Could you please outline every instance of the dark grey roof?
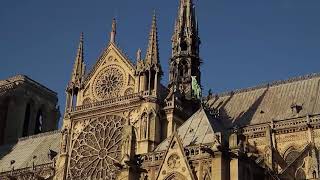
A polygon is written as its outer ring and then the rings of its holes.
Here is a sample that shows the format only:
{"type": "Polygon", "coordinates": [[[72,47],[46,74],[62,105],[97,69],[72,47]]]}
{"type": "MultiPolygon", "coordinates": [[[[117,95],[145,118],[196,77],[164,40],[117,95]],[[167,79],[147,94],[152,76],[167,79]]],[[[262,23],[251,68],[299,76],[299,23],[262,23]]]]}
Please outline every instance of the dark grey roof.
{"type": "MultiPolygon", "coordinates": [[[[220,121],[215,119],[207,112],[207,111],[202,108],[196,112],[183,124],[179,127],[177,131],[178,135],[179,136],[184,147],[191,145],[199,144],[203,144],[215,142],[216,138],[216,134],[215,133],[219,132],[223,132],[225,131],[220,121]]],[[[166,150],[167,146],[169,145],[170,137],[166,138],[163,142],[159,144],[155,151],[159,151],[166,150]]]]}
{"type": "Polygon", "coordinates": [[[19,169],[32,166],[34,161],[34,165],[40,165],[50,163],[51,161],[48,156],[49,149],[58,153],[60,144],[61,134],[59,131],[54,131],[45,133],[20,139],[16,144],[9,145],[5,145],[0,147],[0,172],[10,171],[14,165],[14,169],[19,169]],[[14,163],[11,167],[11,161],[14,161],[14,163]]]}
{"type": "Polygon", "coordinates": [[[244,125],[250,125],[270,122],[272,120],[282,120],[314,114],[320,114],[320,74],[310,74],[312,75],[303,76],[283,81],[278,81],[260,86],[217,95],[212,97],[208,102],[209,106],[220,111],[221,118],[226,122],[223,123],[230,126],[236,124],[241,126],[244,125]],[[296,105],[302,108],[298,112],[291,108],[296,105]]]}

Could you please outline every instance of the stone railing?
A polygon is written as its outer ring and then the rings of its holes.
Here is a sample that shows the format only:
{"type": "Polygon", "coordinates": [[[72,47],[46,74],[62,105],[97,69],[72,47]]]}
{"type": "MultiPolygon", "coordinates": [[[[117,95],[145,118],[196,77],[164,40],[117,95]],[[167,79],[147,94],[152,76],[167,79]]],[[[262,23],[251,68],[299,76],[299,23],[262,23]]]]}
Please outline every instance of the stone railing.
{"type": "Polygon", "coordinates": [[[71,112],[79,111],[96,107],[102,106],[109,105],[122,102],[124,101],[141,99],[144,94],[144,92],[139,92],[141,93],[136,93],[124,96],[118,97],[113,98],[102,101],[100,101],[92,103],[79,106],[77,106],[71,110],[73,111],[71,112]]]}
{"type": "Polygon", "coordinates": [[[319,113],[314,115],[306,116],[290,118],[291,119],[277,120],[271,121],[267,123],[260,124],[254,125],[249,125],[242,128],[242,130],[244,134],[257,133],[262,133],[266,132],[269,127],[278,133],[285,133],[294,132],[293,128],[297,128],[300,130],[304,130],[306,129],[308,125],[315,126],[317,127],[315,128],[320,128],[320,117],[319,113]],[[287,129],[292,129],[290,130],[287,129]]]}
{"type": "MultiPolygon", "coordinates": [[[[199,156],[210,156],[208,152],[208,151],[212,152],[215,150],[213,149],[212,148],[213,143],[208,143],[210,144],[201,144],[192,146],[184,147],[184,152],[186,156],[186,157],[191,158],[199,156]]],[[[160,152],[156,152],[139,155],[139,159],[140,163],[152,163],[157,162],[164,159],[166,154],[166,151],[158,151],[160,152]]]]}
{"type": "Polygon", "coordinates": [[[163,159],[165,155],[165,151],[160,151],[162,152],[151,153],[140,155],[140,158],[139,158],[141,162],[142,163],[155,162],[153,161],[163,160],[163,159]]]}

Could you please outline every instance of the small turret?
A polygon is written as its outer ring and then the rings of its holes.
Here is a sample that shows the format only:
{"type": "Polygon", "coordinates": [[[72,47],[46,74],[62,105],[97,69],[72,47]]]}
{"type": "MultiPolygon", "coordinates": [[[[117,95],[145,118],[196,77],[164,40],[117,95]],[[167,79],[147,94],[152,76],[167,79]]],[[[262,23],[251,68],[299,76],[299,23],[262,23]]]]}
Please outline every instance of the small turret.
{"type": "Polygon", "coordinates": [[[76,106],[76,99],[78,92],[82,87],[83,80],[85,73],[84,53],[84,46],[83,33],[81,33],[80,37],[80,41],[78,46],[77,53],[74,64],[72,72],[70,81],[68,84],[66,91],[67,95],[66,100],[66,111],[70,110],[75,104],[76,106]]]}

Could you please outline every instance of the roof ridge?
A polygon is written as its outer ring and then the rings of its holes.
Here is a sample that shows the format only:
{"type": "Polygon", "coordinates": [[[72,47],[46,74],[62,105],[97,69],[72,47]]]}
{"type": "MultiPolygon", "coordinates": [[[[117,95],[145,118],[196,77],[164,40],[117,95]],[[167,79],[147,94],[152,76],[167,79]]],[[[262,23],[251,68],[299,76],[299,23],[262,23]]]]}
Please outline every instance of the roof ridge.
{"type": "Polygon", "coordinates": [[[21,81],[23,81],[31,83],[37,86],[41,86],[40,87],[55,95],[57,95],[57,92],[56,92],[52,90],[40,83],[34,80],[28,76],[23,74],[16,74],[18,75],[10,76],[10,77],[6,79],[0,80],[0,86],[4,86],[10,83],[13,83],[20,80],[21,81]]]}
{"type": "Polygon", "coordinates": [[[213,96],[223,97],[224,96],[228,96],[234,94],[242,93],[256,90],[269,87],[273,87],[285,84],[287,84],[304,80],[308,80],[313,78],[317,78],[320,77],[320,73],[312,73],[310,74],[298,76],[283,80],[276,80],[258,85],[250,87],[237,89],[220,93],[214,94],[213,96]]]}
{"type": "Polygon", "coordinates": [[[33,139],[41,137],[50,136],[48,135],[56,134],[62,132],[59,130],[53,130],[55,131],[50,131],[34,135],[23,137],[18,139],[18,143],[20,141],[24,141],[29,139],[33,139]]]}

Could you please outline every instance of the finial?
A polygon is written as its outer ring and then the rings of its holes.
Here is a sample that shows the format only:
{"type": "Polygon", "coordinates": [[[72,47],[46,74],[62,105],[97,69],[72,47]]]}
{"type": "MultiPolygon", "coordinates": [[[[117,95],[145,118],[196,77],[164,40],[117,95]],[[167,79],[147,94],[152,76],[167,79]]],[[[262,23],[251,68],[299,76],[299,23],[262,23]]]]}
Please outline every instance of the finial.
{"type": "Polygon", "coordinates": [[[115,43],[116,29],[116,20],[117,19],[113,18],[112,23],[112,29],[110,37],[110,43],[115,43]]]}
{"type": "Polygon", "coordinates": [[[84,33],[82,31],[80,34],[80,43],[83,43],[84,39],[84,33]]]}
{"type": "Polygon", "coordinates": [[[141,60],[141,51],[140,47],[137,51],[136,60],[139,61],[141,60]]]}

